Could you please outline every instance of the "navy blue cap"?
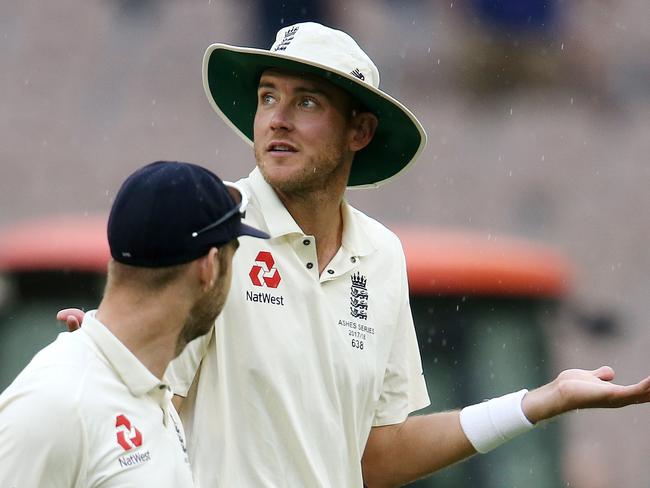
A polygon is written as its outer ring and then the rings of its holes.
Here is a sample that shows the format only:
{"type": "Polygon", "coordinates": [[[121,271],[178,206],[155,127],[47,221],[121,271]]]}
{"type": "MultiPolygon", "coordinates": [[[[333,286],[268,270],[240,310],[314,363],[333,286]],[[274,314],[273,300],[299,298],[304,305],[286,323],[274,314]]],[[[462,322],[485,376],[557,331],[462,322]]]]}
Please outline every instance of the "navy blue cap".
{"type": "Polygon", "coordinates": [[[122,185],[115,198],[108,221],[108,241],[112,257],[118,262],[139,267],[164,267],[186,263],[205,255],[213,247],[218,247],[244,235],[268,239],[268,234],[242,223],[242,202],[247,200],[234,186],[226,186],[213,172],[192,163],[159,161],[144,166],[130,175],[122,185]]]}

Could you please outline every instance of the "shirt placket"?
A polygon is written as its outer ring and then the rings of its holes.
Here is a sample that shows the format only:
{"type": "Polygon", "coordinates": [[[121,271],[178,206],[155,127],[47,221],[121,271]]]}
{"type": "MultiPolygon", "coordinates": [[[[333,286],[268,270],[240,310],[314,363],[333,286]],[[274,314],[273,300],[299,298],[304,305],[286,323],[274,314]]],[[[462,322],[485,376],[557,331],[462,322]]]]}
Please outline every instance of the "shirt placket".
{"type": "Polygon", "coordinates": [[[316,279],[318,279],[318,265],[316,249],[316,242],[314,236],[304,235],[305,234],[296,236],[293,242],[293,247],[297,255],[307,272],[316,279]]]}
{"type": "Polygon", "coordinates": [[[348,273],[359,265],[360,257],[350,252],[343,247],[341,247],[326,268],[320,277],[320,282],[323,283],[335,279],[348,273]]]}

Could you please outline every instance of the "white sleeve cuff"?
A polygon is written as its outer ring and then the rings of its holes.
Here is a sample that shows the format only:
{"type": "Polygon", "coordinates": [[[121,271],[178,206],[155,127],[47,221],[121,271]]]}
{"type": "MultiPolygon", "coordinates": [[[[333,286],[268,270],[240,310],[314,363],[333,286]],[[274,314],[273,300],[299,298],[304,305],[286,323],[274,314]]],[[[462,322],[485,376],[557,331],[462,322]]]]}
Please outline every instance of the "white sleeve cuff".
{"type": "Polygon", "coordinates": [[[524,389],[519,391],[463,408],[460,413],[460,420],[462,429],[470,442],[479,453],[486,453],[513,438],[532,429],[534,425],[524,415],[521,405],[523,397],[529,391],[524,389]]]}

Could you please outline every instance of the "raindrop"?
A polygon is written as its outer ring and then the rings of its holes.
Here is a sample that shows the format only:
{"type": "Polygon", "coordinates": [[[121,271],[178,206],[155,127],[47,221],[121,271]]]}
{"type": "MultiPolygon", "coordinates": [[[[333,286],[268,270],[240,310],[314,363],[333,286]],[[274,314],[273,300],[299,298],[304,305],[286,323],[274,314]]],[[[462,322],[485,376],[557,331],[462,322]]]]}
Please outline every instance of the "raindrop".
{"type": "Polygon", "coordinates": [[[562,43],[561,46],[561,50],[564,50],[564,43],[562,43]]]}
{"type": "Polygon", "coordinates": [[[572,106],[574,102],[574,98],[572,96],[570,99],[570,103],[572,106]]]}
{"type": "Polygon", "coordinates": [[[544,162],[545,160],[545,155],[542,155],[541,157],[541,161],[544,162]]]}
{"type": "Polygon", "coordinates": [[[513,109],[511,106],[510,111],[510,115],[513,115],[513,109]]]}

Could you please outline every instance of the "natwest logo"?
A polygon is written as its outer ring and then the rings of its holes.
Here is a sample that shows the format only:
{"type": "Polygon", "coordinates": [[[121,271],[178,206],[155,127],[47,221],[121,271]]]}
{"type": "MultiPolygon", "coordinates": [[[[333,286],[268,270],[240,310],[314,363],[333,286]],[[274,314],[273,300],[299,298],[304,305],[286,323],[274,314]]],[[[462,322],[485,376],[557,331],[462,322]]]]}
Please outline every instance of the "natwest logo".
{"type": "Polygon", "coordinates": [[[127,452],[133,448],[141,446],[143,440],[142,435],[138,429],[132,425],[128,418],[124,415],[121,414],[116,417],[117,443],[127,452]]]}
{"type": "Polygon", "coordinates": [[[275,265],[274,259],[270,252],[266,251],[260,251],[255,259],[255,263],[249,273],[251,281],[255,286],[266,286],[270,288],[277,288],[281,280],[281,277],[275,265]]]}

